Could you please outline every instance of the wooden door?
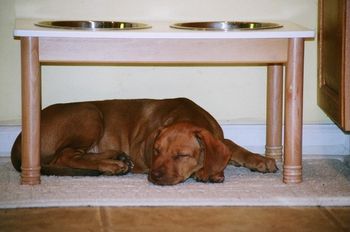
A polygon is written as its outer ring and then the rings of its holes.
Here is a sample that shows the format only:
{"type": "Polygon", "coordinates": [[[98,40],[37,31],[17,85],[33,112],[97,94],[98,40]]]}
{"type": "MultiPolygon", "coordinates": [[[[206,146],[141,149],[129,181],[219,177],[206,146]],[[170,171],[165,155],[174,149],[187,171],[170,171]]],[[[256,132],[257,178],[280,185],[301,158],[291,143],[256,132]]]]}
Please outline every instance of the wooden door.
{"type": "Polygon", "coordinates": [[[318,48],[318,104],[329,117],[341,128],[345,131],[350,131],[350,0],[320,0],[319,3],[318,48]]]}

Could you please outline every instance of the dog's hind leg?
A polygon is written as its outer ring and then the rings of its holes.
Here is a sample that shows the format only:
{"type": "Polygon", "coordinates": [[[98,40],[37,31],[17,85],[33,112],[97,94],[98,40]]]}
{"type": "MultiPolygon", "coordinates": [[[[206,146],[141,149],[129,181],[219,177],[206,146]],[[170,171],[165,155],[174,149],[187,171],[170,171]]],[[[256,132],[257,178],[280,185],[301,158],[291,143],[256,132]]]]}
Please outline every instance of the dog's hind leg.
{"type": "Polygon", "coordinates": [[[253,171],[256,171],[264,173],[271,172],[276,172],[278,169],[275,160],[271,158],[262,156],[258,154],[254,153],[251,152],[242,147],[241,147],[230,140],[226,139],[225,138],[224,142],[226,146],[230,149],[231,153],[231,159],[229,163],[234,165],[237,166],[242,166],[247,168],[253,171]]]}
{"type": "MultiPolygon", "coordinates": [[[[120,175],[128,173],[132,169],[133,165],[132,161],[128,157],[124,152],[119,151],[109,150],[104,152],[96,153],[87,153],[83,150],[70,148],[64,148],[49,165],[45,165],[45,174],[60,175],[57,171],[60,167],[66,170],[68,168],[72,169],[68,172],[72,175],[87,175],[96,175],[100,174],[107,175],[120,175]],[[50,166],[51,168],[51,174],[50,171],[50,166]],[[86,170],[85,172],[81,170],[86,170]],[[73,170],[76,169],[76,172],[73,170]]],[[[67,175],[68,174],[62,171],[63,175],[67,175]]]]}

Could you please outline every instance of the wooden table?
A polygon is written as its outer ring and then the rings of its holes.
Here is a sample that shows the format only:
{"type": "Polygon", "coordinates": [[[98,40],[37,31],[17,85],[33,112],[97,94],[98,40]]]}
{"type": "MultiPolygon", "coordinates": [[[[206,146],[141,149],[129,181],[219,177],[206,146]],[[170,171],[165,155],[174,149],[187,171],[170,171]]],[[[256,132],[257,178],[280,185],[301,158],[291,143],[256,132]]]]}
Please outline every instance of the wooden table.
{"type": "Polygon", "coordinates": [[[54,29],[42,28],[34,26],[35,20],[25,20],[17,19],[14,36],[20,39],[21,43],[22,87],[22,166],[21,183],[31,185],[40,184],[40,121],[41,99],[41,77],[40,70],[42,64],[70,63],[103,64],[185,64],[266,64],[268,80],[267,85],[267,118],[266,155],[280,160],[284,147],[283,179],[284,183],[298,183],[302,181],[302,131],[304,39],[314,37],[314,31],[283,21],[284,28],[270,30],[219,32],[179,30],[168,28],[174,22],[150,22],[152,29],[125,31],[87,31],[54,29]],[[282,126],[283,66],[286,66],[284,93],[285,97],[284,108],[284,146],[282,146],[282,126]]]}

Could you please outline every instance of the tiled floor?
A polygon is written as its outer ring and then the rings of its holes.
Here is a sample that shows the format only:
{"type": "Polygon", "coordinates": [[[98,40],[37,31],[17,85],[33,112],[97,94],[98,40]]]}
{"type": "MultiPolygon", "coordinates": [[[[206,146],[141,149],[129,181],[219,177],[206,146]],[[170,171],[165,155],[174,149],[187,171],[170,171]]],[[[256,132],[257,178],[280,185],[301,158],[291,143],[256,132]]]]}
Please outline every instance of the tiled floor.
{"type": "Polygon", "coordinates": [[[257,231],[261,232],[266,231],[291,231],[295,232],[302,231],[314,231],[318,232],[327,231],[350,231],[350,207],[336,207],[332,208],[322,207],[299,207],[295,208],[291,207],[138,207],[132,208],[122,207],[118,208],[108,207],[85,207],[83,208],[47,208],[25,209],[0,209],[0,231],[6,232],[9,231],[58,231],[62,232],[81,231],[107,232],[112,231],[201,231],[257,231]]]}

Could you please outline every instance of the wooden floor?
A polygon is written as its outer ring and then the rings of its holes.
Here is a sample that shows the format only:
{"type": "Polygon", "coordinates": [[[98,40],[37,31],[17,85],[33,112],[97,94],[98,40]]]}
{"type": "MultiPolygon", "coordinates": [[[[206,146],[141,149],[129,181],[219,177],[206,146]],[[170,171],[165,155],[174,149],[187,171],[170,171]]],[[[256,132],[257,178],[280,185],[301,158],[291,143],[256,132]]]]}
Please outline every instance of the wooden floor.
{"type": "Polygon", "coordinates": [[[0,231],[4,232],[11,231],[57,231],[61,232],[80,231],[92,231],[96,232],[123,231],[198,231],[257,231],[261,232],[266,231],[314,231],[318,232],[327,231],[350,231],[350,207],[234,207],[118,207],[85,207],[81,208],[46,208],[24,209],[0,209],[0,231]]]}

